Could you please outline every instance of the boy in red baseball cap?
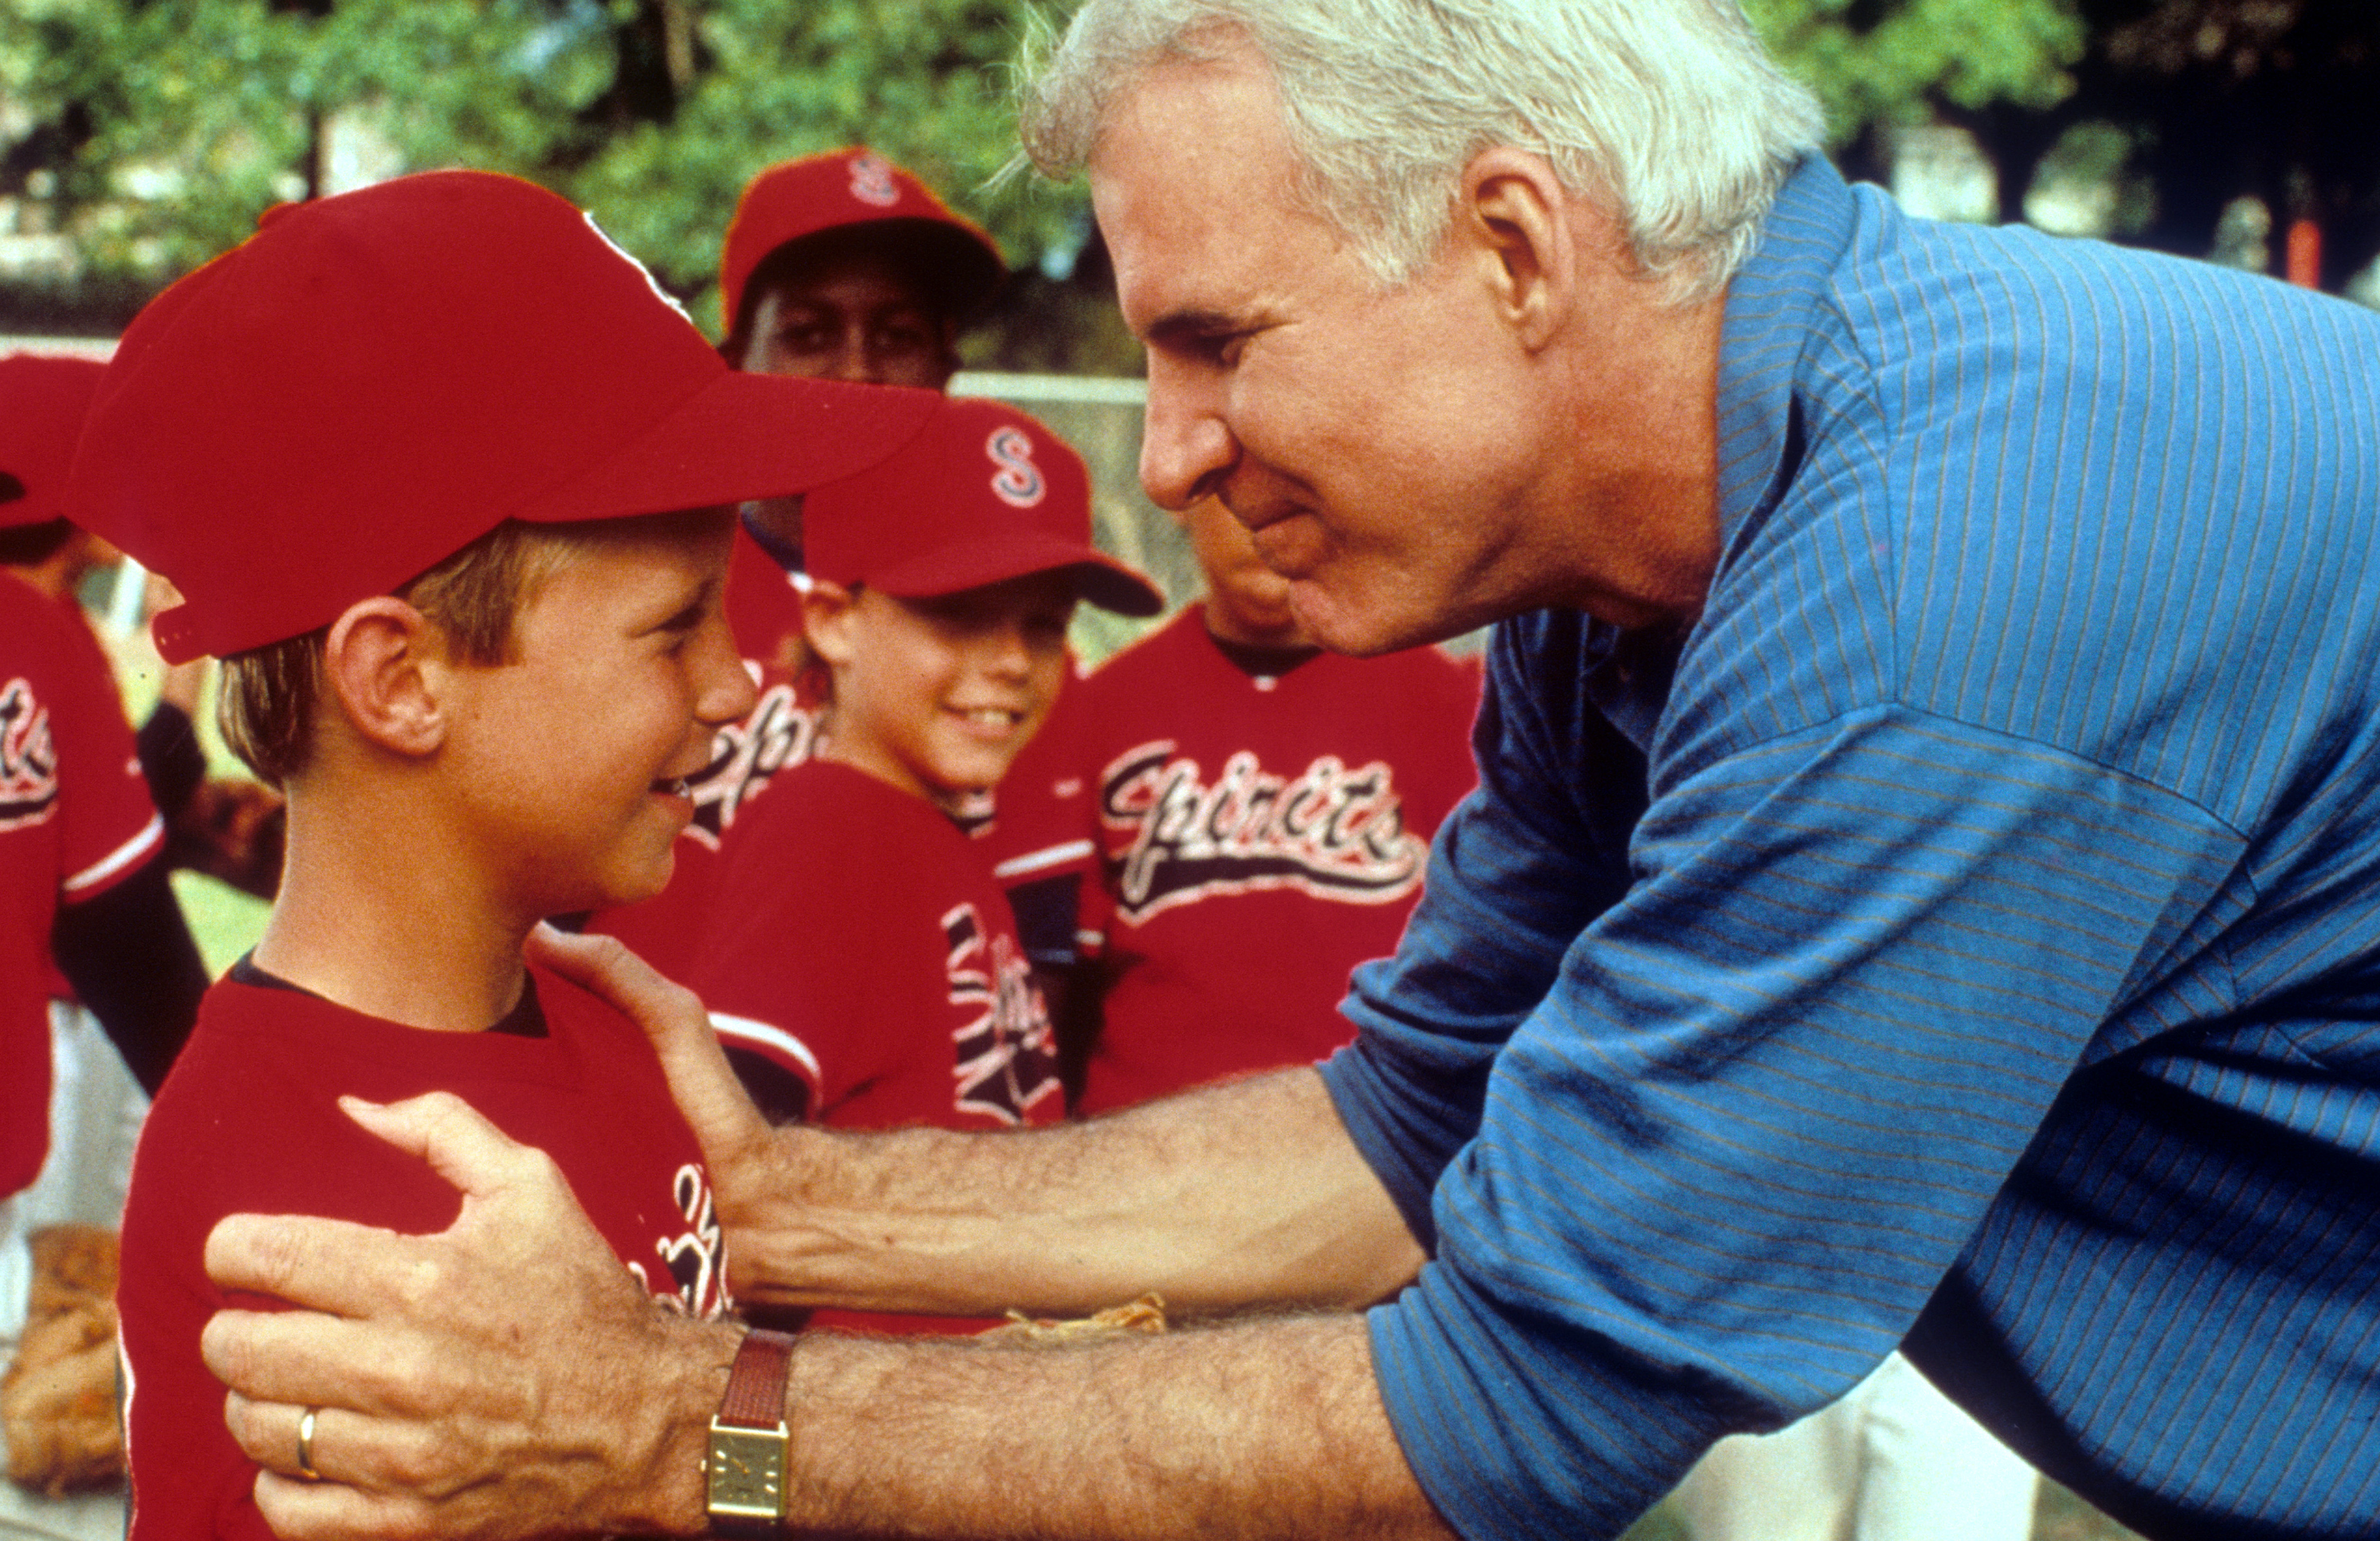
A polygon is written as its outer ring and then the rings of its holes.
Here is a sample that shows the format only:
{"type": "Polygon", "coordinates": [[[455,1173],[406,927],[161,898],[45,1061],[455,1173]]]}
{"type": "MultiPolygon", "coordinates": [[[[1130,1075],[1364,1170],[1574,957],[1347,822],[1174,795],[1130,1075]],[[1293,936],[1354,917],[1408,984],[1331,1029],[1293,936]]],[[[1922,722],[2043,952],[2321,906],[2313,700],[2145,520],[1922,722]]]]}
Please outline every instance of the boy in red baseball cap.
{"type": "Polygon", "coordinates": [[[95,1016],[142,1085],[152,1091],[189,1029],[207,980],[166,875],[164,827],[141,770],[108,660],[72,599],[57,599],[31,579],[72,564],[81,534],[62,515],[74,447],[102,367],[92,360],[17,354],[0,359],[0,1360],[18,1348],[11,1382],[27,1389],[9,1401],[11,1467],[29,1478],[83,1469],[99,1451],[66,1458],[75,1394],[112,1391],[112,1370],[83,1353],[86,1337],[36,1329],[19,1345],[32,1292],[55,1288],[40,1265],[52,1253],[28,1246],[33,1231],[64,1220],[101,1221],[125,1155],[108,1114],[138,1101],[89,1023],[95,1016]]]}
{"type": "Polygon", "coordinates": [[[985,308],[1006,279],[1005,261],[990,235],[956,213],[913,176],[866,147],[856,146],[774,164],[753,177],[742,194],[722,246],[720,280],[728,335],[721,349],[731,363],[750,371],[941,389],[956,368],[955,338],[963,325],[985,308]]]}
{"type": "MultiPolygon", "coordinates": [[[[630,901],[661,889],[689,810],[682,783],[752,696],[718,608],[734,504],[852,475],[913,434],[932,397],[734,373],[641,269],[565,201],[515,178],[447,171],[271,212],[251,240],[174,286],[134,321],[100,389],[79,456],[71,511],[177,586],[186,601],[152,624],[164,657],[223,656],[225,736],[289,801],[283,887],[260,945],[209,993],[196,1031],[155,1105],[134,1167],[121,1287],[135,1537],[269,1535],[251,1501],[256,1474],[222,1426],[222,1391],[199,1357],[200,1328],[227,1299],[203,1275],[204,1236],[235,1210],[310,1211],[414,1232],[451,1224],[459,1196],[414,1159],[375,1139],[370,1108],[342,1113],[342,1094],[382,1103],[436,1089],[459,1093],[510,1134],[550,1153],[626,1267],[655,1296],[697,1315],[723,1307],[723,1262],[702,1162],[638,1028],[557,975],[523,965],[522,942],[542,916],[630,901]]],[[[312,1418],[300,1425],[300,1467],[313,1468],[312,1418]]]]}
{"type": "MultiPolygon", "coordinates": [[[[913,175],[863,145],[771,164],[747,183],[722,243],[719,284],[728,332],[720,351],[732,366],[750,372],[943,390],[959,365],[955,343],[965,324],[987,307],[1007,279],[1004,257],[990,234],[956,213],[913,175]]],[[[800,648],[801,607],[787,581],[787,568],[799,569],[799,505],[782,501],[755,506],[747,521],[771,540],[770,552],[740,537],[731,569],[728,610],[740,647],[775,678],[800,648]]],[[[723,783],[698,788],[698,824],[723,830],[748,786],[723,783]]],[[[755,720],[755,736],[788,732],[755,720]]]]}
{"type": "MultiPolygon", "coordinates": [[[[948,816],[954,802],[997,783],[1044,719],[1065,666],[1064,634],[1077,599],[1135,616],[1162,608],[1157,589],[1091,545],[1087,474],[1079,457],[1031,417],[994,402],[948,401],[897,458],[809,493],[805,509],[808,639],[832,676],[831,713],[819,752],[751,807],[723,856],[710,928],[691,981],[712,1006],[714,1026],[766,1112],[849,1127],[1001,1127],[1055,1121],[1062,1103],[1048,1021],[1006,900],[980,850],[948,816]]],[[[865,1318],[866,1325],[911,1330],[936,1325],[913,1318],[865,1318]]]]}
{"type": "MultiPolygon", "coordinates": [[[[917,177],[865,146],[852,146],[773,164],[753,176],[742,194],[722,244],[719,280],[728,333],[719,350],[732,366],[750,372],[943,390],[958,364],[954,341],[965,322],[985,307],[1005,280],[1006,265],[992,237],[952,210],[917,177]]],[[[669,892],[653,902],[597,916],[592,928],[618,936],[667,975],[687,967],[707,925],[715,856],[747,800],[759,795],[777,773],[808,757],[815,738],[822,680],[796,664],[806,657],[801,601],[790,575],[800,566],[799,500],[756,502],[745,522],[766,532],[769,552],[740,529],[732,553],[725,604],[731,629],[760,687],[753,710],[720,734],[712,762],[691,780],[695,811],[669,892]]]]}

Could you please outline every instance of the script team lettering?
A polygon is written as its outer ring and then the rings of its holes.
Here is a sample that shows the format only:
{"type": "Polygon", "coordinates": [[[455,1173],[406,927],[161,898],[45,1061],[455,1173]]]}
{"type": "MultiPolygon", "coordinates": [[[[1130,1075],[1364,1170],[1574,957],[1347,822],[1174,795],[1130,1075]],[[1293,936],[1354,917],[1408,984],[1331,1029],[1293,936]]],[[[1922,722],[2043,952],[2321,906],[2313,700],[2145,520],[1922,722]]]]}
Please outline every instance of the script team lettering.
{"type": "Polygon", "coordinates": [[[798,704],[793,686],[778,683],[763,692],[753,711],[742,722],[721,726],[714,736],[712,760],[691,783],[694,814],[686,834],[715,850],[723,831],[732,826],[743,803],[764,788],[773,774],[809,758],[816,736],[818,715],[798,704]]]}
{"type": "Polygon", "coordinates": [[[0,686],[0,830],[43,822],[55,812],[58,792],[55,754],[46,709],[35,698],[29,682],[18,676],[0,686]]]}
{"type": "Polygon", "coordinates": [[[975,905],[961,903],[941,918],[948,949],[946,966],[950,1001],[974,1013],[954,1034],[956,1092],[954,1105],[962,1110],[987,1114],[1009,1124],[1022,1123],[1025,1111],[1046,1097],[1059,1095],[1053,1036],[1041,998],[1031,978],[1029,963],[1008,935],[989,935],[975,905]]]}
{"type": "Polygon", "coordinates": [[[1378,760],[1352,770],[1334,756],[1319,756],[1293,777],[1264,770],[1251,751],[1230,755],[1211,783],[1204,781],[1200,765],[1165,739],[1142,745],[1113,759],[1100,776],[1100,817],[1111,832],[1130,837],[1119,850],[1112,842],[1108,855],[1120,913],[1132,923],[1209,894],[1282,887],[1344,903],[1386,904],[1408,895],[1423,878],[1427,844],[1406,831],[1390,769],[1378,760]]]}

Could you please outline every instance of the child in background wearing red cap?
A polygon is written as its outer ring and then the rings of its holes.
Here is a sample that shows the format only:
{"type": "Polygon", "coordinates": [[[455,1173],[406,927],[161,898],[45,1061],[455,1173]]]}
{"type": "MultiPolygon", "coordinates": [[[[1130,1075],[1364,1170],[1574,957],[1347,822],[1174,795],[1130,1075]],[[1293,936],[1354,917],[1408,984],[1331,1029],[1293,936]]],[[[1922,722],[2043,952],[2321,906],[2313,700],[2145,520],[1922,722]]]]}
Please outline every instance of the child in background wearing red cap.
{"type": "Polygon", "coordinates": [[[108,661],[72,592],[81,572],[114,555],[63,516],[73,451],[103,367],[91,359],[17,354],[0,359],[0,1359],[11,1371],[0,1404],[11,1475],[30,1486],[92,1483],[122,1470],[113,1413],[113,1319],[103,1278],[78,1279],[91,1259],[112,1254],[132,1127],[189,1031],[207,979],[168,879],[167,839],[108,661]],[[66,1222],[91,1229],[36,1235],[66,1222]]]}
{"type": "Polygon", "coordinates": [[[63,516],[75,444],[103,367],[89,359],[14,355],[0,360],[0,1199],[30,1181],[42,1153],[42,1103],[50,1085],[47,1029],[30,1030],[66,983],[94,1011],[143,1088],[153,1092],[187,1034],[206,978],[167,879],[164,825],[140,767],[109,661],[70,594],[53,594],[30,580],[91,540],[63,516]]]}
{"type": "MultiPolygon", "coordinates": [[[[1087,474],[1079,457],[1029,416],[993,402],[948,401],[893,460],[809,493],[804,504],[808,639],[832,676],[831,716],[818,753],[748,809],[722,863],[711,930],[691,980],[765,1112],[857,1129],[922,1123],[965,1130],[1054,1122],[1063,1110],[1050,1025],[1005,898],[982,855],[946,810],[997,783],[1043,721],[1065,668],[1065,629],[1078,598],[1125,614],[1153,614],[1162,599],[1146,580],[1091,547],[1087,474]]],[[[823,1313],[819,1319],[902,1331],[983,1324],[823,1313]]]]}
{"type": "MultiPolygon", "coordinates": [[[[1006,277],[1000,249],[987,233],[956,214],[914,176],[862,146],[771,165],[747,184],[723,241],[719,285],[729,333],[720,350],[729,365],[750,372],[943,390],[957,366],[955,340],[965,322],[983,309],[1006,277]]],[[[801,601],[790,575],[799,569],[798,508],[786,501],[754,505],[748,521],[770,532],[774,556],[738,529],[725,598],[729,624],[760,692],[752,712],[721,732],[712,762],[691,781],[695,809],[670,888],[656,901],[598,916],[592,928],[618,936],[663,974],[680,978],[702,941],[715,854],[744,805],[778,772],[808,758],[815,734],[823,681],[807,670],[801,601]]]]}
{"type": "MultiPolygon", "coordinates": [[[[208,993],[196,1031],[154,1105],[135,1162],[120,1285],[134,1537],[264,1536],[251,1466],[225,1429],[223,1390],[200,1359],[200,1331],[227,1297],[201,1268],[208,1230],[234,1211],[311,1212],[419,1233],[454,1223],[461,1195],[377,1131],[393,1128],[375,1105],[435,1090],[457,1093],[510,1135],[548,1152],[637,1283],[671,1307],[708,1316],[728,1304],[706,1171],[639,1029],[555,971],[524,966],[523,943],[540,917],[658,892],[690,809],[682,781],[752,698],[719,609],[734,503],[852,474],[912,433],[931,398],[733,373],[637,265],[565,201],[510,177],[455,171],[410,177],[269,214],[256,237],[166,291],[128,330],[93,407],[76,473],[72,512],[178,587],[186,601],[152,624],[164,657],[224,656],[226,738],[289,798],[285,881],[260,945],[208,993]]],[[[299,1422],[300,1468],[338,1476],[338,1412],[299,1422]]]]}
{"type": "MultiPolygon", "coordinates": [[[[746,186],[722,243],[719,285],[729,333],[720,350],[731,365],[747,371],[944,390],[958,364],[955,342],[965,324],[987,308],[1007,277],[1002,253],[990,234],[956,213],[914,176],[867,147],[848,147],[769,166],[746,186]]],[[[712,764],[693,781],[696,807],[669,890],[656,901],[595,916],[589,927],[619,937],[667,976],[684,977],[710,928],[710,889],[719,854],[747,801],[811,753],[823,704],[824,678],[808,661],[801,601],[791,576],[801,569],[799,510],[787,501],[754,504],[745,520],[770,541],[771,552],[741,532],[731,564],[726,607],[741,651],[761,689],[753,712],[721,733],[712,764]]],[[[1066,868],[1036,866],[1009,893],[1028,921],[1028,941],[1038,956],[1071,956],[1075,926],[1073,898],[1090,848],[1078,840],[1075,810],[1040,795],[1061,774],[1023,776],[1034,797],[1004,801],[995,822],[988,797],[966,809],[967,821],[993,862],[1056,842],[1075,842],[1084,859],[1066,868]]],[[[1050,725],[1028,751],[1029,761],[1057,764],[1075,692],[1062,688],[1050,725]]]]}

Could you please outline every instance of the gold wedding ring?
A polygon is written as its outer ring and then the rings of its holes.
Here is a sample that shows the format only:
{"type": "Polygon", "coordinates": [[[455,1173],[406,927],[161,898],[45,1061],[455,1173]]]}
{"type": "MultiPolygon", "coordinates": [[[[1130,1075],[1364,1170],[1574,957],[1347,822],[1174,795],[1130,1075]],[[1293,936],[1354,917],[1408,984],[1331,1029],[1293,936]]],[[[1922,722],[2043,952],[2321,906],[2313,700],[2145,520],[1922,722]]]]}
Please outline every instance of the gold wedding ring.
{"type": "Polygon", "coordinates": [[[313,1463],[313,1445],[319,1409],[310,1406],[302,1411],[298,1428],[298,1468],[299,1475],[308,1482],[320,1482],[323,1478],[313,1463]]]}

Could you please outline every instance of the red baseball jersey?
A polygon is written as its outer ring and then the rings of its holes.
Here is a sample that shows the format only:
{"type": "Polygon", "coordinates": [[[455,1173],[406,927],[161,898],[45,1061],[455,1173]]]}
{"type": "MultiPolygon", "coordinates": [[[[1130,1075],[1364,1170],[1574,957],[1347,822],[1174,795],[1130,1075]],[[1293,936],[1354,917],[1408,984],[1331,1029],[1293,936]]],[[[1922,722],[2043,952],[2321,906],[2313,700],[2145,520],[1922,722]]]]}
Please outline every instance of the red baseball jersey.
{"type": "MultiPolygon", "coordinates": [[[[769,797],[750,806],[722,861],[710,934],[692,979],[747,1086],[771,1116],[862,1130],[919,1124],[960,1130],[1054,1122],[1063,1112],[1051,1030],[1004,896],[976,845],[934,805],[833,760],[811,760],[782,775],[769,797]]],[[[979,1319],[818,1311],[815,1324],[905,1333],[973,1331],[992,1324],[979,1319]]]]}
{"type": "Polygon", "coordinates": [[[987,807],[973,831],[1002,885],[1008,890],[1069,873],[1090,874],[1097,869],[1097,847],[1085,830],[1089,785],[1082,766],[1087,723],[1084,708],[1085,683],[1070,652],[1061,687],[1041,727],[1019,753],[998,789],[996,804],[987,807]]]}
{"type": "Polygon", "coordinates": [[[414,1234],[442,1231],[458,1215],[459,1195],[425,1164],[370,1135],[335,1107],[342,1093],[385,1103],[438,1088],[458,1094],[513,1138],[542,1148],[555,1159],[589,1217],[646,1290],[673,1308],[709,1317],[727,1308],[724,1255],[706,1169],[640,1028],[561,977],[535,971],[526,1008],[493,1031],[448,1034],[368,1017],[301,990],[224,979],[208,992],[192,1037],[161,1091],[139,1140],[123,1231],[120,1304],[134,1541],[176,1537],[271,1538],[250,1496],[255,1472],[223,1425],[224,1389],[200,1359],[200,1330],[218,1307],[271,1308],[273,1301],[218,1291],[202,1272],[203,1238],[224,1215],[243,1211],[325,1215],[414,1234]]]}
{"type": "Polygon", "coordinates": [[[50,1073],[47,1002],[59,987],[50,955],[51,929],[59,905],[94,897],[140,868],[161,848],[164,831],[138,764],[132,734],[104,655],[80,618],[9,574],[0,573],[0,1196],[23,1189],[38,1173],[47,1149],[50,1073]]]}
{"type": "Polygon", "coordinates": [[[799,1083],[801,1091],[769,1098],[769,1112],[845,1127],[880,1128],[922,1122],[951,1128],[1005,1127],[1053,1119],[1061,1110],[1048,1021],[1017,940],[1006,901],[974,844],[932,804],[835,761],[811,760],[784,774],[771,796],[751,806],[722,865],[710,933],[692,979],[730,1046],[769,1059],[799,1083]]]}
{"type": "Polygon", "coordinates": [[[1231,1074],[1318,1060],[1346,1041],[1351,1032],[1337,1010],[1355,964],[1392,952],[1421,890],[1429,838],[1476,779],[1467,734],[1479,698],[1480,670],[1427,647],[1367,661],[1319,652],[1277,674],[1253,673],[1224,654],[1195,605],[1096,672],[1082,687],[1088,810],[1103,880],[1085,894],[1086,941],[1103,977],[1103,1028],[1087,1068],[1083,1110],[1108,1110],[1231,1074]]]}

